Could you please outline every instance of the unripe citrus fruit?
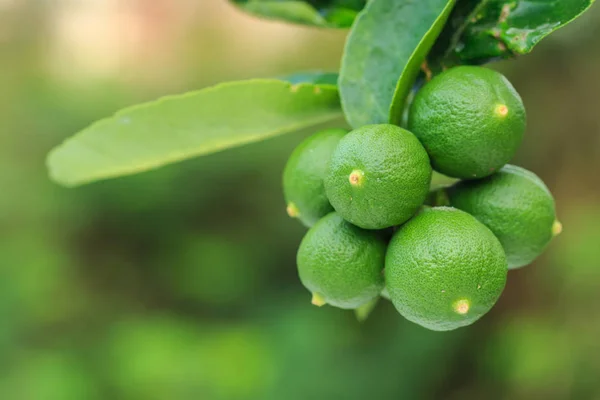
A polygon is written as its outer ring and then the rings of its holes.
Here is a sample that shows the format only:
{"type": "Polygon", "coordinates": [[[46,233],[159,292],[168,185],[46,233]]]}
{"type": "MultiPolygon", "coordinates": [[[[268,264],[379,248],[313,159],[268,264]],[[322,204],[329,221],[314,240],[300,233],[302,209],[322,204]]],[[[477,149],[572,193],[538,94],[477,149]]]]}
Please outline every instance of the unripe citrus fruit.
{"type": "Polygon", "coordinates": [[[509,268],[518,268],[531,263],[541,254],[552,238],[560,232],[562,228],[556,217],[554,200],[550,192],[542,180],[533,173],[517,166],[507,165],[496,174],[484,179],[475,181],[462,181],[445,190],[451,205],[467,212],[483,223],[496,235],[503,247],[507,257],[509,268]]]}
{"type": "Polygon", "coordinates": [[[357,226],[367,229],[381,229],[401,224],[409,219],[423,203],[428,193],[432,170],[426,151],[413,134],[397,126],[383,124],[364,126],[349,133],[340,141],[331,158],[325,180],[325,189],[332,206],[343,218],[357,226]]]}
{"type": "Polygon", "coordinates": [[[383,288],[384,283],[382,270],[384,265],[386,242],[379,232],[363,230],[347,222],[338,214],[334,212],[324,217],[308,231],[301,243],[297,256],[298,270],[301,282],[313,295],[313,304],[318,305],[328,304],[345,309],[354,309],[377,297],[383,288]]]}
{"type": "Polygon", "coordinates": [[[441,331],[454,329],[471,324],[488,312],[500,296],[504,288],[507,275],[507,262],[501,245],[498,240],[487,227],[465,212],[450,207],[438,207],[424,210],[400,228],[393,237],[388,247],[385,264],[385,286],[396,309],[407,319],[429,329],[441,331]]]}
{"type": "Polygon", "coordinates": [[[287,214],[294,218],[298,218],[304,225],[309,227],[313,225],[321,218],[333,210],[325,193],[323,181],[331,155],[340,139],[348,132],[342,129],[329,129],[317,133],[304,140],[292,153],[285,167],[283,175],[283,187],[287,208],[287,214]]]}
{"type": "Polygon", "coordinates": [[[495,173],[514,156],[522,140],[526,124],[526,118],[524,106],[520,97],[509,81],[500,73],[483,67],[461,66],[449,70],[439,75],[428,83],[417,93],[410,109],[408,127],[421,141],[429,154],[434,169],[448,176],[466,179],[481,178],[495,173]]]}

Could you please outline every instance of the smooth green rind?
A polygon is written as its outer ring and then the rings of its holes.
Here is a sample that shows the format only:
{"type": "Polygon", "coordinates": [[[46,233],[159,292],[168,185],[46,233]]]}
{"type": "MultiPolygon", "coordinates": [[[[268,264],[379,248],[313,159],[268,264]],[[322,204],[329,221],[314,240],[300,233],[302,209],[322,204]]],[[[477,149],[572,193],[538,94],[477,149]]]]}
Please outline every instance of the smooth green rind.
{"type": "Polygon", "coordinates": [[[74,186],[98,180],[143,172],[171,163],[258,141],[336,119],[341,116],[338,93],[334,85],[293,84],[284,81],[260,79],[221,84],[194,92],[169,97],[121,110],[112,117],[96,122],[65,141],[49,153],[47,163],[51,178],[66,186],[74,186]]]}
{"type": "Polygon", "coordinates": [[[364,7],[366,0],[229,0],[234,4],[243,10],[258,17],[274,20],[279,20],[291,23],[330,28],[346,28],[350,27],[359,11],[364,7]]]}
{"type": "Polygon", "coordinates": [[[465,212],[452,208],[440,207],[425,210],[398,229],[388,246],[385,265],[385,286],[396,309],[407,319],[431,330],[444,331],[455,329],[472,324],[489,311],[499,298],[505,286],[507,275],[507,262],[500,242],[487,227],[465,212]],[[468,307],[462,310],[456,306],[464,302],[468,307]]]}
{"type": "Polygon", "coordinates": [[[465,14],[477,10],[474,14],[470,15],[459,39],[454,41],[452,49],[453,56],[463,63],[475,63],[480,64],[499,58],[508,58],[518,54],[526,54],[532,51],[537,44],[548,35],[566,25],[578,17],[591,7],[595,0],[520,0],[508,2],[504,0],[490,0],[476,1],[471,0],[457,11],[460,15],[452,16],[451,20],[460,18],[465,19],[465,14]]]}
{"type": "Polygon", "coordinates": [[[342,105],[346,119],[354,129],[364,125],[389,122],[390,109],[398,81],[419,45],[451,1],[443,0],[400,1],[394,0],[371,0],[356,19],[347,40],[341,66],[339,83],[342,105]]]}
{"type": "Polygon", "coordinates": [[[422,145],[413,134],[397,126],[386,124],[364,126],[349,133],[340,141],[331,158],[325,181],[326,194],[335,210],[348,221],[365,229],[382,229],[398,225],[406,221],[416,213],[428,194],[432,171],[428,155],[422,145]],[[360,182],[356,184],[351,183],[351,175],[360,174],[360,182]]]}
{"type": "Polygon", "coordinates": [[[298,271],[301,282],[312,293],[325,300],[327,304],[345,309],[355,309],[376,298],[381,291],[384,285],[382,270],[384,265],[386,242],[378,232],[363,230],[347,222],[338,214],[334,212],[324,217],[307,232],[300,245],[297,256],[298,271]]]}
{"type": "Polygon", "coordinates": [[[434,169],[450,177],[466,179],[476,179],[491,175],[511,160],[522,141],[526,124],[525,108],[519,95],[507,79],[500,73],[487,68],[471,66],[459,66],[451,69],[437,76],[423,87],[416,95],[409,112],[408,129],[417,136],[429,154],[434,169]],[[497,107],[504,107],[501,113],[497,107]]]}
{"type": "Polygon", "coordinates": [[[331,156],[341,139],[348,131],[341,129],[327,129],[310,136],[297,146],[289,158],[283,173],[283,189],[288,213],[291,217],[298,218],[305,226],[310,227],[327,214],[333,211],[325,192],[324,179],[331,156]]]}
{"type": "Polygon", "coordinates": [[[553,228],[556,220],[555,203],[550,191],[537,175],[518,166],[507,165],[497,173],[485,179],[474,181],[462,181],[445,190],[447,194],[451,205],[467,212],[475,217],[489,228],[499,240],[503,247],[507,257],[508,265],[511,269],[522,267],[531,263],[541,254],[554,236],[553,228]]]}
{"type": "Polygon", "coordinates": [[[411,55],[402,72],[397,82],[390,109],[389,116],[389,120],[391,124],[401,125],[403,117],[404,110],[407,104],[407,98],[421,70],[421,67],[428,54],[445,25],[451,12],[456,4],[456,0],[450,0],[439,15],[424,35],[411,55]]]}

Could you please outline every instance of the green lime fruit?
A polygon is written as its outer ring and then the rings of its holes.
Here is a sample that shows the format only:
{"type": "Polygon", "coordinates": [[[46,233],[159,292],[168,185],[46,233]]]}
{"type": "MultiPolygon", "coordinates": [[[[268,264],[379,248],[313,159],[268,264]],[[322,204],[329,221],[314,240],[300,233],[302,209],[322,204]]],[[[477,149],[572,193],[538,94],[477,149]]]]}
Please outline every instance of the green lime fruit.
{"type": "Polygon", "coordinates": [[[517,166],[507,165],[496,174],[481,180],[473,181],[462,181],[445,190],[451,205],[467,212],[484,224],[497,236],[505,251],[510,269],[522,267],[531,263],[541,254],[553,237],[561,232],[563,226],[556,220],[555,203],[553,197],[548,189],[541,179],[533,173],[517,166]]]}
{"type": "Polygon", "coordinates": [[[387,251],[385,265],[385,283],[389,296],[397,310],[407,319],[429,329],[440,331],[451,330],[471,324],[487,313],[496,302],[504,289],[507,276],[507,262],[501,244],[489,229],[475,218],[463,211],[448,207],[438,207],[425,210],[402,226],[392,238],[387,251]]]}
{"type": "Polygon", "coordinates": [[[382,124],[365,126],[351,132],[341,139],[331,158],[325,181],[326,193],[332,206],[344,219],[364,229],[382,229],[401,224],[408,220],[418,210],[427,196],[432,172],[428,156],[424,148],[413,134],[395,125],[382,124]]]}
{"type": "Polygon", "coordinates": [[[317,133],[304,140],[292,153],[285,167],[283,175],[283,187],[287,208],[288,215],[293,218],[298,218],[306,227],[310,227],[323,217],[334,210],[326,196],[323,182],[331,155],[341,139],[348,131],[341,129],[329,129],[317,133]]]}
{"type": "Polygon", "coordinates": [[[386,241],[379,232],[363,230],[347,222],[337,213],[333,212],[324,217],[307,232],[300,245],[297,256],[297,262],[300,279],[303,284],[313,295],[312,303],[318,306],[326,304],[345,309],[354,309],[368,302],[378,296],[384,286],[383,271],[385,257],[386,241]]]}
{"type": "Polygon", "coordinates": [[[434,169],[448,176],[465,179],[475,179],[491,175],[511,160],[522,141],[526,125],[526,115],[522,100],[510,82],[500,73],[483,67],[461,66],[449,70],[437,76],[423,87],[416,95],[409,112],[408,129],[412,131],[423,144],[429,155],[434,169]]]}

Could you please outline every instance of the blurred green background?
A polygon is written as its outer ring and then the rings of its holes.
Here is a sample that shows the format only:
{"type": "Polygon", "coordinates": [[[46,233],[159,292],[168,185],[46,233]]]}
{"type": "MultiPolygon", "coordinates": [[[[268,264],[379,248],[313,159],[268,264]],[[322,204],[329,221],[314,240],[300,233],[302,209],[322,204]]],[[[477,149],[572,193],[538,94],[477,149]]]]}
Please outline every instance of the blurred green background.
{"type": "Polygon", "coordinates": [[[313,306],[296,276],[295,251],[305,229],[286,216],[279,179],[288,154],[309,132],[302,132],[138,175],[66,190],[49,182],[43,161],[48,150],[76,131],[122,107],[161,96],[199,88],[225,80],[273,76],[304,69],[337,70],[346,32],[319,30],[257,20],[240,13],[222,0],[52,1],[0,0],[0,400],[133,399],[232,399],[600,399],[600,6],[539,45],[532,55],[492,66],[506,73],[523,96],[530,118],[525,143],[514,162],[540,174],[555,195],[564,231],[535,265],[510,273],[507,288],[496,307],[476,325],[448,333],[431,332],[403,320],[386,300],[381,302],[368,321],[359,325],[351,312],[313,306]]]}

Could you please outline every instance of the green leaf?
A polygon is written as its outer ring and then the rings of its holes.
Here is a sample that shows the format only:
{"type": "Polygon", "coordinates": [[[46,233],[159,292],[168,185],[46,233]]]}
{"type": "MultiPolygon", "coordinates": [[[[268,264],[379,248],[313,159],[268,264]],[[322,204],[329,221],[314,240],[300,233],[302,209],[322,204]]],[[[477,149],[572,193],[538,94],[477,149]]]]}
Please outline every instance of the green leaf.
{"type": "Polygon", "coordinates": [[[379,296],[374,299],[357,308],[354,310],[355,314],[356,317],[359,322],[364,322],[369,316],[374,309],[377,304],[379,300],[379,296]]]}
{"type": "Polygon", "coordinates": [[[454,37],[450,44],[450,48],[445,53],[444,61],[447,66],[458,63],[480,64],[500,58],[509,58],[519,54],[528,54],[544,38],[553,32],[571,22],[592,6],[595,0],[516,0],[512,1],[494,0],[465,0],[459,4],[451,18],[456,27],[454,37]]]}
{"type": "Polygon", "coordinates": [[[435,42],[441,33],[456,2],[455,0],[446,1],[445,7],[432,24],[427,32],[423,36],[407,62],[401,75],[397,83],[390,109],[389,121],[394,124],[401,125],[404,110],[407,103],[407,98],[419,74],[422,65],[435,42]]]}
{"type": "Polygon", "coordinates": [[[419,67],[443,26],[456,0],[422,0],[418,1],[398,0],[371,0],[357,18],[353,26],[347,41],[340,71],[339,86],[344,112],[350,125],[356,128],[368,124],[387,123],[390,119],[390,110],[393,99],[397,103],[395,111],[403,105],[402,101],[417,75],[419,67]]]}
{"type": "Polygon", "coordinates": [[[234,4],[251,14],[268,19],[281,20],[292,23],[333,28],[346,28],[350,27],[359,11],[365,6],[366,0],[229,0],[234,4]]]}
{"type": "Polygon", "coordinates": [[[47,160],[50,176],[57,182],[67,186],[73,186],[97,180],[142,172],[175,162],[254,142],[333,120],[342,116],[336,86],[328,85],[300,84],[296,85],[277,80],[250,80],[221,84],[194,92],[165,98],[119,111],[114,116],[97,122],[86,128],[51,151],[47,160]]]}
{"type": "Polygon", "coordinates": [[[317,84],[324,84],[337,85],[337,81],[339,76],[337,73],[316,71],[310,71],[308,72],[301,72],[292,74],[281,78],[283,80],[289,82],[293,84],[308,83],[317,84]]]}

